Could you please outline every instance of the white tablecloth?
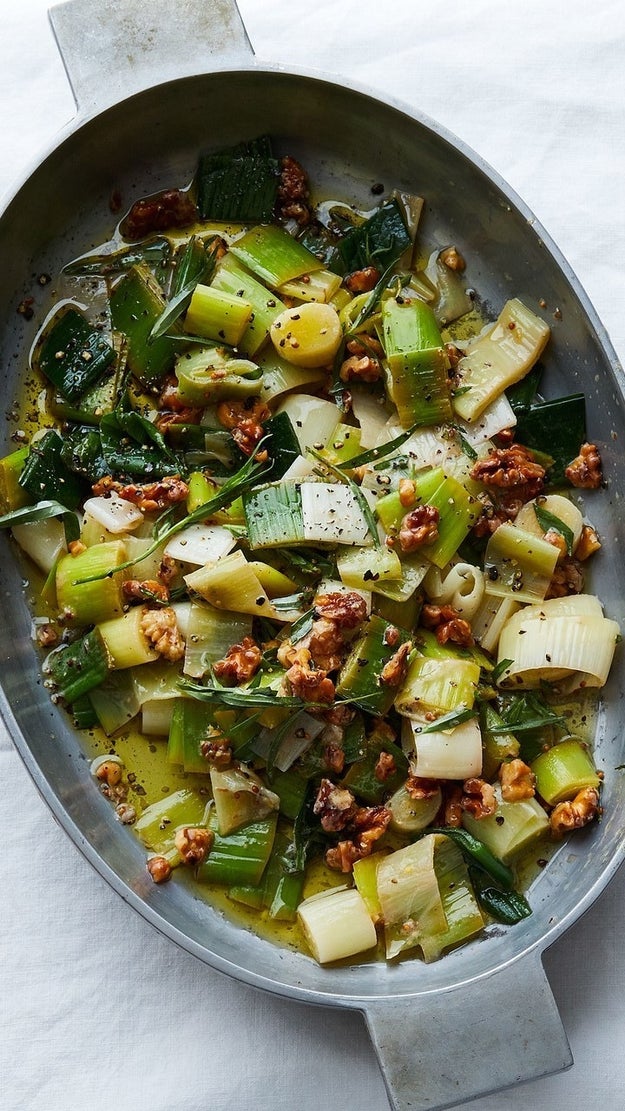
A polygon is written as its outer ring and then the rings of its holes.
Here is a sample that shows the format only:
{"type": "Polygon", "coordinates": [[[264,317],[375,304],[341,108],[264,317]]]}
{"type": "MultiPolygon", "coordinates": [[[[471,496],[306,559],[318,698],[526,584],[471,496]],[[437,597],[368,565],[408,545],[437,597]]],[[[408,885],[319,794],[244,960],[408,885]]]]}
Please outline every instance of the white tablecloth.
{"type": "MultiPolygon", "coordinates": [[[[211,971],[155,933],[106,886],[52,821],[6,736],[0,736],[0,823],[2,911],[0,917],[0,1108],[4,1111],[239,1111],[315,1111],[326,1105],[352,1111],[387,1111],[386,1093],[363,1025],[357,1015],[306,1007],[254,992],[211,971]]],[[[586,287],[621,356],[625,353],[625,230],[623,202],[625,157],[625,7],[620,0],[472,0],[404,0],[404,4],[382,4],[377,0],[240,0],[240,8],[258,55],[271,61],[340,73],[413,104],[463,138],[507,178],[550,231],[586,287]]],[[[625,876],[622,872],[590,912],[547,954],[546,967],[572,1046],[576,1064],[571,1071],[474,1102],[475,1111],[522,1111],[559,1106],[571,1111],[622,1111],[625,1099],[625,960],[621,944],[625,876]]],[[[17,178],[73,112],[73,103],[46,18],[47,0],[0,4],[0,191],[17,178]]]]}

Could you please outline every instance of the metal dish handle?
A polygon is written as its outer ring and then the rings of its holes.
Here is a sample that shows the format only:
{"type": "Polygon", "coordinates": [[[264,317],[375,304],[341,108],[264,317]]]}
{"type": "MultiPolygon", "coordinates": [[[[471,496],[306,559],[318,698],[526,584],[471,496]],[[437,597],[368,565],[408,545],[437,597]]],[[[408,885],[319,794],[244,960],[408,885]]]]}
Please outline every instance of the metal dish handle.
{"type": "Polygon", "coordinates": [[[157,4],[150,0],[70,0],[50,9],[49,18],[77,105],[80,116],[89,116],[149,86],[234,63],[249,63],[254,51],[234,0],[177,0],[166,5],[157,4]]]}
{"type": "Polygon", "coordinates": [[[567,1037],[539,955],[535,951],[482,979],[428,995],[368,1001],[363,1010],[384,1078],[393,1111],[440,1111],[467,1100],[565,1069],[573,1063],[567,1037]]]}

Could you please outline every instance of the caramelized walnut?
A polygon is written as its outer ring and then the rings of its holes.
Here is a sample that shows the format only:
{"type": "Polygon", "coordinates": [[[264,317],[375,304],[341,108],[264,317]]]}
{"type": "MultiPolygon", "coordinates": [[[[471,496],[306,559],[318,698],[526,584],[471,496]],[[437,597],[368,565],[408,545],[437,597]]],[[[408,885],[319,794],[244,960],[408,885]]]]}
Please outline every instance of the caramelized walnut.
{"type": "Polygon", "coordinates": [[[314,608],[316,615],[336,623],[343,629],[350,630],[355,628],[363,622],[367,615],[367,603],[360,593],[354,591],[344,592],[338,591],[325,594],[317,595],[314,601],[314,608]]]}
{"type": "Polygon", "coordinates": [[[405,642],[399,648],[384,665],[380,674],[380,682],[389,687],[396,687],[400,686],[405,677],[407,669],[409,656],[412,649],[412,642],[405,642]]]}
{"type": "Polygon", "coordinates": [[[331,781],[324,778],[321,782],[313,807],[313,813],[320,818],[322,828],[327,832],[337,832],[343,830],[350,824],[358,809],[354,796],[349,790],[337,786],[331,781]]]}
{"type": "Polygon", "coordinates": [[[457,272],[463,272],[466,267],[465,259],[455,246],[451,246],[440,252],[439,259],[448,269],[457,272]]]}
{"type": "Polygon", "coordinates": [[[563,597],[581,593],[584,588],[584,576],[579,562],[574,558],[565,556],[556,567],[546,594],[546,598],[563,597]]]}
{"type": "Polygon", "coordinates": [[[219,770],[229,767],[232,762],[233,752],[232,753],[231,741],[218,730],[218,729],[209,728],[206,740],[202,741],[200,745],[200,750],[203,757],[213,766],[219,770]]]}
{"type": "Polygon", "coordinates": [[[428,505],[421,505],[412,510],[403,518],[399,532],[399,541],[402,551],[409,552],[438,539],[438,530],[439,512],[436,507],[428,505]]]}
{"type": "Polygon", "coordinates": [[[581,444],[580,453],[565,470],[565,474],[569,482],[576,488],[589,489],[596,489],[600,487],[603,481],[601,456],[595,444],[587,443],[581,444]]]}
{"type": "Polygon", "coordinates": [[[462,647],[471,647],[474,643],[470,624],[465,619],[461,618],[457,611],[450,605],[424,604],[421,614],[421,623],[427,629],[436,631],[437,640],[441,645],[450,641],[462,647]]]}
{"type": "Polygon", "coordinates": [[[375,382],[380,379],[382,372],[381,364],[378,360],[370,355],[366,354],[360,357],[353,355],[342,362],[339,373],[341,381],[345,382],[358,381],[369,383],[375,382]]]}
{"type": "Polygon", "coordinates": [[[276,212],[277,216],[283,220],[294,219],[300,227],[309,224],[312,217],[312,211],[309,203],[310,192],[306,173],[298,161],[291,156],[285,156],[280,163],[280,176],[277,195],[276,212]]]}
{"type": "Polygon", "coordinates": [[[188,495],[188,485],[177,475],[165,477],[152,483],[140,484],[123,484],[114,480],[109,476],[105,476],[92,486],[93,492],[97,497],[112,492],[117,493],[120,497],[138,506],[142,511],[149,512],[166,509],[172,505],[185,501],[188,495]]]}
{"type": "Polygon", "coordinates": [[[475,818],[480,819],[490,816],[497,811],[497,802],[492,785],[479,778],[470,778],[463,783],[463,794],[461,800],[461,808],[475,818]]]}
{"type": "Polygon", "coordinates": [[[128,240],[135,241],[157,232],[175,228],[187,227],[195,223],[198,217],[197,208],[189,193],[176,189],[170,189],[136,201],[120,225],[121,235],[128,240]]]}
{"type": "Polygon", "coordinates": [[[204,828],[183,827],[175,832],[174,843],[185,864],[192,866],[198,866],[205,860],[214,842],[214,834],[211,830],[204,828]]]}
{"type": "Polygon", "coordinates": [[[147,862],[146,867],[154,883],[159,884],[164,882],[170,878],[172,872],[172,868],[168,860],[162,856],[153,856],[147,862]]]}
{"type": "Polygon", "coordinates": [[[264,434],[263,423],[271,414],[266,405],[258,397],[250,397],[240,401],[235,400],[221,401],[217,408],[217,417],[221,424],[231,432],[233,438],[243,453],[250,456],[264,434]]]}
{"type": "Polygon", "coordinates": [[[477,461],[473,466],[470,473],[472,478],[481,482],[488,487],[512,488],[523,487],[526,494],[523,498],[524,502],[534,497],[542,490],[544,484],[545,470],[541,465],[535,462],[532,452],[521,445],[514,444],[506,448],[495,448],[483,459],[477,461]]]}
{"type": "Polygon", "coordinates": [[[595,529],[589,525],[584,525],[577,545],[573,554],[577,560],[583,562],[602,547],[601,543],[595,529]]]}
{"type": "Polygon", "coordinates": [[[406,779],[405,788],[410,797],[415,800],[423,800],[432,798],[437,794],[440,789],[439,781],[432,779],[411,775],[406,779]]]}
{"type": "Polygon", "coordinates": [[[381,751],[374,767],[374,776],[381,783],[385,782],[397,773],[397,766],[394,757],[389,752],[381,751]]]}
{"type": "Polygon", "coordinates": [[[573,800],[566,801],[556,805],[550,815],[550,823],[552,832],[557,836],[582,827],[588,824],[599,815],[599,793],[596,788],[586,787],[579,791],[573,800]]]}
{"type": "Polygon", "coordinates": [[[175,612],[171,606],[161,609],[147,609],[141,619],[141,630],[158,654],[171,662],[176,662],[184,657],[185,649],[185,644],[178,628],[175,612]]]}
{"type": "Polygon", "coordinates": [[[247,681],[255,675],[261,663],[262,652],[252,637],[244,637],[241,642],[230,647],[225,657],[221,660],[216,661],[213,665],[213,670],[219,681],[228,686],[233,686],[247,681]]]}
{"type": "Polygon", "coordinates": [[[162,583],[156,580],[145,580],[143,581],[130,579],[125,581],[122,585],[122,593],[125,600],[130,602],[168,604],[170,597],[168,588],[162,583]]]}
{"type": "Polygon", "coordinates": [[[384,807],[359,807],[352,821],[351,830],[356,835],[350,839],[339,841],[338,845],[327,850],[325,858],[328,865],[332,869],[346,873],[352,871],[354,862],[367,856],[371,855],[376,841],[384,834],[391,820],[391,811],[384,807]]]}
{"type": "Polygon", "coordinates": [[[528,798],[535,797],[536,778],[530,768],[523,760],[516,758],[501,764],[498,775],[502,790],[502,798],[508,802],[513,802],[528,798]]]}
{"type": "Polygon", "coordinates": [[[370,266],[354,272],[349,275],[343,280],[346,287],[351,293],[355,294],[372,291],[379,280],[380,280],[381,274],[379,270],[372,266],[370,266]]]}

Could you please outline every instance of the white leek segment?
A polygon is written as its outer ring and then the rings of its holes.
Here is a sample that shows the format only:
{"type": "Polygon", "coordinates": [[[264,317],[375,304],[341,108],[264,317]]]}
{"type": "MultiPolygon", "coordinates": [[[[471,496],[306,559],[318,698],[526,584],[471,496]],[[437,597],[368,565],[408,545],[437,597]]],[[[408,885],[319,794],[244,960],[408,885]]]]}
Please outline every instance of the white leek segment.
{"type": "Polygon", "coordinates": [[[348,549],[337,557],[337,568],[344,586],[364,591],[375,592],[379,586],[389,582],[396,582],[402,579],[402,565],[396,552],[388,548],[376,548],[371,547],[348,549]]]}
{"type": "Polygon", "coordinates": [[[200,679],[209,672],[211,664],[225,657],[229,649],[252,633],[252,617],[247,614],[228,612],[200,602],[192,603],[187,628],[185,654],[183,670],[185,675],[200,679]]]}
{"type": "Polygon", "coordinates": [[[216,563],[206,565],[185,576],[185,582],[189,590],[201,596],[213,606],[219,609],[279,619],[266,593],[242,552],[235,551],[216,563]]]}
{"type": "Polygon", "coordinates": [[[431,658],[419,655],[411,661],[406,677],[395,700],[395,708],[402,715],[419,721],[423,720],[426,713],[431,712],[442,715],[452,711],[472,707],[481,669],[475,661],[450,656],[443,658],[431,658]]]}
{"type": "Polygon", "coordinates": [[[64,528],[60,520],[56,518],[48,519],[12,527],[12,535],[20,547],[45,574],[49,574],[60,556],[67,551],[64,528]]]}
{"type": "Polygon", "coordinates": [[[503,800],[499,784],[494,787],[497,808],[494,814],[478,819],[474,818],[466,812],[463,813],[463,826],[505,863],[515,858],[526,848],[549,831],[549,820],[545,811],[534,797],[513,802],[507,802],[503,800]]]}
{"type": "Polygon", "coordinates": [[[311,447],[321,450],[329,440],[338,424],[338,410],[334,404],[313,396],[298,394],[292,394],[283,400],[277,409],[277,413],[286,413],[290,420],[299,443],[303,455],[311,447]]]}
{"type": "Polygon", "coordinates": [[[164,551],[167,556],[182,562],[200,566],[217,561],[229,553],[236,544],[236,540],[228,529],[218,525],[208,525],[197,523],[189,526],[175,535],[167,544],[164,551]]]}
{"type": "Polygon", "coordinates": [[[344,959],[366,951],[374,947],[377,941],[376,930],[361,894],[356,888],[339,887],[316,894],[304,900],[298,907],[298,919],[308,945],[315,959],[322,964],[344,959]]]}
{"type": "Polygon", "coordinates": [[[368,527],[357,499],[350,487],[341,484],[315,483],[301,484],[301,498],[304,541],[308,543],[355,545],[363,545],[371,543],[368,527]]]}
{"type": "Polygon", "coordinates": [[[451,729],[431,732],[423,732],[424,728],[432,724],[424,720],[420,722],[406,719],[402,727],[402,741],[406,751],[410,750],[408,746],[416,753],[416,758],[411,761],[411,771],[419,778],[449,780],[462,780],[480,775],[482,770],[482,736],[477,718],[473,718],[451,729]]]}
{"type": "Polygon", "coordinates": [[[108,497],[99,496],[88,499],[84,504],[84,514],[86,519],[90,518],[110,533],[116,535],[134,530],[142,523],[144,516],[140,509],[131,502],[112,494],[108,497]]]}
{"type": "Polygon", "coordinates": [[[521,604],[512,597],[499,598],[489,594],[485,594],[479,607],[471,621],[473,635],[476,642],[483,649],[492,654],[496,652],[502,628],[510,617],[521,609],[521,604]]]}
{"type": "Polygon", "coordinates": [[[505,394],[503,392],[491,402],[472,424],[459,418],[456,423],[459,430],[463,436],[472,447],[476,448],[491,440],[502,431],[516,426],[517,418],[505,394]]]}
{"type": "Polygon", "coordinates": [[[147,736],[158,736],[165,737],[169,735],[176,698],[150,699],[143,704],[141,712],[142,716],[141,732],[147,736]]]}
{"type": "Polygon", "coordinates": [[[424,586],[429,600],[435,604],[444,605],[450,604],[464,619],[471,620],[481,605],[484,595],[485,588],[484,575],[480,568],[467,563],[459,562],[443,571],[433,566],[424,580],[424,586]]]}
{"type": "Polygon", "coordinates": [[[543,528],[539,522],[535,509],[536,507],[554,516],[572,531],[573,537],[573,543],[572,547],[574,551],[580,539],[583,526],[583,516],[578,507],[568,498],[562,495],[552,494],[541,496],[523,505],[515,520],[515,526],[542,538],[548,530],[543,528]]]}
{"type": "Polygon", "coordinates": [[[354,388],[351,390],[352,396],[352,411],[360,427],[361,435],[361,449],[367,450],[378,445],[384,437],[384,431],[388,418],[388,413],[383,399],[373,395],[361,389],[354,388]]]}
{"type": "Polygon", "coordinates": [[[458,362],[457,373],[461,388],[469,387],[468,391],[453,398],[453,406],[457,415],[469,422],[476,421],[492,401],[507,388],[523,378],[539,358],[549,338],[550,330],[547,324],[527,308],[517,297],[506,303],[493,327],[472,344],[467,354],[458,362]]]}
{"type": "Polygon", "coordinates": [[[326,303],[330,302],[340,287],[342,279],[339,275],[324,269],[320,269],[291,280],[278,287],[277,292],[282,296],[308,302],[315,302],[326,303]]]}
{"type": "Polygon", "coordinates": [[[100,623],[99,629],[109,654],[112,668],[120,670],[145,664],[157,660],[159,656],[142,630],[142,623],[148,606],[134,606],[125,614],[100,623]]]}
{"type": "Polygon", "coordinates": [[[504,523],[490,536],[484,559],[486,593],[499,597],[513,596],[517,600],[531,603],[544,599],[553,575],[559,555],[559,549],[541,538],[509,523],[504,523]]]}
{"type": "Polygon", "coordinates": [[[435,854],[435,869],[447,924],[446,928],[439,932],[423,932],[420,943],[424,959],[427,963],[438,959],[447,948],[462,942],[473,936],[483,928],[485,923],[470,882],[468,870],[460,849],[450,838],[438,836],[435,854]]]}
{"type": "MultiPolygon", "coordinates": [[[[499,642],[499,660],[513,660],[499,679],[500,685],[518,688],[537,688],[544,682],[571,681],[578,687],[602,687],[607,680],[620,632],[617,623],[596,613],[571,612],[571,598],[549,600],[541,606],[529,606],[509,620],[503,628],[499,642]]],[[[591,609],[600,604],[589,596],[578,596],[576,605],[582,612],[586,604],[591,609]]]]}
{"type": "Polygon", "coordinates": [[[233,765],[220,771],[213,767],[210,772],[211,783],[220,835],[225,836],[244,825],[263,819],[278,810],[280,802],[279,797],[265,786],[260,778],[248,767],[233,765]]]}
{"type": "Polygon", "coordinates": [[[423,934],[441,932],[447,927],[446,919],[434,865],[435,835],[429,835],[416,842],[394,852],[380,861],[377,871],[378,895],[385,924],[386,954],[390,960],[406,949],[419,945],[423,934]]]}

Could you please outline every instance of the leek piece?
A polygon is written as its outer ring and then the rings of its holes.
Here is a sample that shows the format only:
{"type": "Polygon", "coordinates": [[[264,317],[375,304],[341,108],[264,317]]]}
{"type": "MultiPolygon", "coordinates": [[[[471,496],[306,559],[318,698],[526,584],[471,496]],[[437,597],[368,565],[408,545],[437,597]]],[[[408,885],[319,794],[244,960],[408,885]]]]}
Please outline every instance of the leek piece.
{"type": "Polygon", "coordinates": [[[447,837],[441,836],[437,840],[434,864],[447,926],[442,931],[424,932],[420,939],[420,944],[426,964],[438,959],[444,951],[452,946],[468,940],[482,929],[485,923],[470,882],[468,870],[460,848],[447,837]]]}
{"type": "Polygon", "coordinates": [[[386,738],[376,739],[375,732],[368,741],[364,753],[351,764],[342,782],[357,797],[372,805],[381,804],[385,796],[399,788],[400,784],[404,783],[408,774],[408,762],[402,750],[386,738]],[[382,751],[393,757],[395,768],[387,778],[381,781],[376,774],[376,768],[382,751]]]}
{"type": "Polygon", "coordinates": [[[273,345],[278,354],[293,365],[307,369],[327,366],[331,364],[342,342],[343,334],[338,314],[332,305],[314,302],[308,302],[285,310],[276,317],[271,325],[270,336],[273,345]]]}
{"type": "Polygon", "coordinates": [[[379,593],[372,594],[372,612],[384,619],[387,623],[404,626],[408,629],[413,629],[417,624],[423,599],[416,588],[411,596],[403,601],[396,601],[379,593]]]}
{"type": "Polygon", "coordinates": [[[251,305],[252,315],[237,345],[240,352],[253,358],[265,342],[273,322],[285,306],[276,294],[270,293],[267,288],[248,273],[228,253],[223,260],[212,281],[212,288],[220,290],[251,305]]]}
{"type": "Polygon", "coordinates": [[[483,746],[482,769],[483,777],[489,782],[494,779],[501,763],[507,758],[517,758],[521,749],[519,742],[512,732],[494,732],[495,729],[500,730],[505,726],[504,720],[487,701],[480,706],[480,720],[483,746]]]}
{"type": "Polygon", "coordinates": [[[424,555],[439,568],[445,567],[454,556],[480,514],[481,506],[478,500],[469,493],[465,487],[452,476],[447,476],[426,503],[438,509],[439,513],[438,528],[438,539],[424,546],[422,550],[424,555]]]}
{"type": "Polygon", "coordinates": [[[363,857],[355,862],[353,868],[353,874],[354,882],[363,899],[368,912],[374,924],[382,923],[382,910],[379,899],[377,885],[377,873],[378,867],[385,854],[380,851],[367,857],[363,857]]]}
{"type": "Polygon", "coordinates": [[[97,630],[93,630],[74,644],[64,646],[50,654],[47,660],[45,669],[55,687],[59,697],[63,698],[69,705],[98,686],[108,674],[110,664],[109,657],[105,643],[97,630]]]}
{"type": "Polygon", "coordinates": [[[481,668],[474,661],[450,656],[443,658],[430,658],[419,654],[410,663],[406,677],[395,699],[395,707],[401,715],[422,721],[427,713],[433,712],[440,715],[463,708],[470,709],[473,705],[481,668]]]}
{"type": "Polygon", "coordinates": [[[114,328],[125,335],[128,341],[127,362],[132,373],[146,386],[158,385],[173,367],[177,342],[165,335],[148,344],[148,336],[167,305],[161,289],[146,264],[141,263],[132,267],[115,288],[110,299],[111,322],[114,328]]]}
{"type": "Polygon", "coordinates": [[[464,828],[486,846],[494,855],[507,864],[549,831],[549,820],[544,810],[534,797],[513,802],[507,802],[502,798],[500,785],[495,785],[494,789],[497,802],[496,813],[483,818],[475,819],[465,811],[462,819],[464,828]]]}
{"type": "Polygon", "coordinates": [[[283,229],[273,224],[265,224],[252,229],[230,247],[231,253],[265,284],[275,289],[294,279],[317,270],[323,269],[323,263],[283,229]]]}
{"type": "Polygon", "coordinates": [[[67,551],[64,526],[57,518],[49,518],[28,524],[14,525],[12,529],[12,535],[20,547],[45,574],[49,574],[55,567],[58,560],[63,553],[67,551]]]}
{"type": "Polygon", "coordinates": [[[578,615],[552,610],[543,618],[532,612],[523,620],[523,610],[505,625],[499,640],[499,661],[511,660],[499,679],[499,686],[529,689],[538,688],[544,681],[557,682],[566,679],[584,687],[602,687],[607,681],[620,631],[616,622],[600,616],[578,615]]]}
{"type": "Polygon", "coordinates": [[[342,467],[349,463],[351,459],[357,456],[361,449],[360,434],[360,429],[339,422],[324,449],[318,454],[331,465],[337,467],[342,467]]]}
{"type": "Polygon", "coordinates": [[[298,908],[298,918],[307,943],[314,957],[321,965],[350,957],[373,948],[377,942],[376,930],[361,894],[354,888],[341,887],[319,893],[303,901],[298,908]]]}
{"type": "Polygon", "coordinates": [[[484,558],[485,584],[486,593],[501,597],[512,595],[517,601],[534,602],[544,599],[557,563],[559,551],[554,545],[509,523],[504,523],[490,537],[484,558]]]}
{"type": "Polygon", "coordinates": [[[146,807],[135,823],[134,829],[147,849],[157,853],[165,852],[172,847],[174,833],[178,828],[186,826],[196,827],[205,825],[204,817],[206,809],[206,801],[197,791],[187,788],[182,788],[146,807]]]}
{"type": "Polygon", "coordinates": [[[271,854],[276,832],[276,817],[272,816],[249,824],[225,836],[220,834],[216,815],[212,813],[209,820],[209,826],[216,835],[210,854],[196,872],[198,882],[215,883],[229,886],[238,885],[253,886],[259,884],[271,854]]]}
{"type": "Polygon", "coordinates": [[[290,820],[294,822],[303,807],[308,788],[308,780],[296,769],[291,767],[284,771],[277,771],[272,774],[271,785],[280,799],[280,813],[290,820]]]}
{"type": "Polygon", "coordinates": [[[376,504],[376,513],[387,534],[393,534],[398,531],[405,516],[415,506],[429,502],[432,497],[445,481],[445,475],[441,467],[427,469],[415,478],[415,499],[413,505],[408,507],[402,505],[398,489],[379,497],[376,504]]]}
{"type": "Polygon", "coordinates": [[[289,853],[290,841],[282,831],[277,833],[270,859],[262,878],[262,882],[256,887],[231,887],[228,893],[229,898],[257,908],[267,908],[269,918],[284,921],[294,921],[300,900],[304,881],[304,871],[294,873],[289,871],[289,853]]]}
{"type": "Polygon", "coordinates": [[[63,555],[59,561],[56,570],[56,591],[59,610],[76,624],[89,625],[96,624],[121,614],[123,606],[121,593],[122,575],[115,570],[123,563],[126,553],[124,541],[117,540],[108,543],[97,544],[76,555],[63,555]]]}
{"type": "Polygon", "coordinates": [[[252,305],[247,301],[213,286],[198,284],[194,290],[184,320],[184,328],[187,333],[233,346],[239,343],[252,317],[252,305]]]}
{"type": "Polygon", "coordinates": [[[232,357],[224,348],[206,346],[180,355],[176,361],[177,390],[181,399],[190,406],[201,407],[218,401],[225,397],[245,397],[258,394],[262,384],[262,374],[259,367],[249,360],[232,357]]]}
{"type": "MultiPolygon", "coordinates": [[[[431,565],[425,556],[417,553],[406,555],[401,561],[401,578],[397,580],[380,581],[377,585],[375,590],[376,596],[383,596],[391,601],[404,604],[411,601],[416,605],[418,612],[419,602],[418,589],[423,581],[431,565]]],[[[407,617],[400,620],[402,625],[411,625],[407,617]]],[[[411,623],[416,624],[416,620],[411,623]]]]}
{"type": "Polygon", "coordinates": [[[98,624],[98,629],[109,652],[112,669],[120,670],[145,664],[157,660],[158,654],[142,630],[141,625],[148,608],[147,606],[134,606],[126,613],[98,624]]]}
{"type": "Polygon", "coordinates": [[[404,835],[411,835],[424,829],[433,822],[442,804],[442,793],[440,788],[435,789],[430,797],[414,799],[409,793],[405,785],[401,785],[394,793],[386,804],[392,815],[391,819],[390,828],[397,833],[404,835]]]}
{"type": "Polygon", "coordinates": [[[348,486],[339,483],[333,484],[318,482],[303,482],[300,487],[302,506],[303,535],[305,543],[316,544],[363,545],[370,543],[369,525],[365,517],[356,492],[348,486]]]}
{"type": "MultiPolygon", "coordinates": [[[[141,510],[130,502],[112,494],[106,497],[102,496],[89,498],[84,502],[83,513],[112,538],[124,533],[131,532],[144,522],[144,516],[141,510]]],[[[86,527],[83,523],[83,535],[86,527]]]]}
{"type": "Polygon", "coordinates": [[[279,163],[273,156],[270,140],[266,135],[251,141],[200,156],[197,173],[198,210],[202,219],[234,221],[244,223],[270,220],[275,206],[279,181],[279,163]]]}
{"type": "Polygon", "coordinates": [[[229,649],[252,634],[252,621],[249,615],[224,611],[207,604],[194,602],[191,608],[187,633],[183,673],[193,678],[201,679],[209,672],[212,664],[225,657],[229,649]]]}
{"type": "Polygon", "coordinates": [[[571,550],[567,554],[572,555],[579,541],[583,526],[583,517],[579,508],[568,498],[558,494],[541,495],[522,506],[515,520],[515,526],[542,538],[549,529],[553,528],[563,536],[571,550]],[[551,516],[556,520],[550,521],[551,516]]]}
{"type": "Polygon", "coordinates": [[[52,322],[48,324],[33,356],[34,365],[71,402],[76,402],[104,373],[115,358],[115,352],[102,335],[101,331],[93,327],[75,307],[66,304],[55,316],[52,322]]]}
{"type": "Polygon", "coordinates": [[[436,835],[427,835],[421,839],[384,857],[379,864],[377,873],[378,893],[385,925],[386,957],[392,960],[405,950],[421,944],[423,934],[439,933],[446,929],[447,923],[434,864],[434,857],[437,840],[436,835]]]}
{"type": "Polygon", "coordinates": [[[138,714],[141,708],[141,699],[133,675],[131,671],[111,672],[98,687],[90,692],[89,698],[99,724],[107,736],[114,734],[117,730],[126,725],[138,714]]]}
{"type": "Polygon", "coordinates": [[[279,618],[254,572],[241,551],[235,551],[217,563],[200,568],[185,577],[185,583],[190,590],[200,595],[212,605],[219,609],[240,613],[279,618]]]}
{"type": "Polygon", "coordinates": [[[290,595],[296,593],[298,588],[296,584],[279,570],[266,563],[254,561],[249,561],[249,564],[253,569],[265,591],[270,599],[278,598],[290,595]]]}
{"type": "Polygon", "coordinates": [[[307,302],[318,302],[327,303],[331,302],[341,286],[341,277],[328,270],[320,269],[285,283],[276,291],[282,296],[296,299],[307,302]]]}
{"type": "Polygon", "coordinates": [[[288,483],[266,485],[244,494],[243,503],[249,544],[252,551],[265,548],[296,544],[305,542],[302,506],[301,486],[288,483]]]}
{"type": "Polygon", "coordinates": [[[150,699],[144,702],[141,708],[141,731],[144,736],[151,736],[168,737],[175,704],[180,699],[170,698],[168,699],[150,699]]]}
{"type": "Polygon", "coordinates": [[[452,415],[448,374],[449,362],[432,309],[421,300],[401,300],[391,297],[382,302],[382,327],[388,368],[387,391],[397,408],[402,428],[408,428],[415,424],[430,425],[450,420],[452,415]]]}
{"type": "Polygon", "coordinates": [[[404,727],[404,734],[411,738],[416,750],[416,760],[413,766],[415,775],[424,779],[463,780],[482,774],[482,738],[477,718],[473,718],[450,729],[424,731],[425,721],[420,724],[414,721],[408,721],[404,727]]]}
{"type": "Polygon", "coordinates": [[[560,742],[538,756],[531,764],[531,768],[536,778],[537,793],[550,805],[555,805],[560,802],[572,798],[582,789],[588,787],[599,788],[600,780],[587,747],[579,738],[571,737],[560,742]]]}
{"type": "Polygon", "coordinates": [[[235,545],[236,541],[229,530],[219,525],[206,525],[198,522],[189,526],[176,534],[165,546],[164,554],[175,560],[197,566],[216,561],[228,554],[235,545]]]}
{"type": "Polygon", "coordinates": [[[278,408],[277,413],[286,413],[290,420],[303,455],[311,448],[322,450],[331,438],[338,424],[338,411],[333,403],[305,394],[295,393],[283,400],[278,408]]]}
{"type": "Polygon", "coordinates": [[[471,621],[473,635],[476,642],[486,651],[490,653],[496,653],[501,632],[507,620],[521,608],[520,603],[510,596],[502,598],[497,598],[492,595],[485,593],[482,603],[471,621]]]}
{"type": "Polygon", "coordinates": [[[388,548],[356,548],[341,553],[337,559],[337,569],[344,585],[361,591],[376,592],[379,584],[400,580],[402,576],[402,565],[396,552],[388,548]]]}
{"type": "Polygon", "coordinates": [[[470,422],[475,421],[492,401],[507,388],[523,378],[542,354],[550,335],[550,330],[547,324],[527,308],[517,297],[505,304],[496,322],[488,333],[477,340],[458,364],[456,371],[461,387],[469,387],[466,393],[457,392],[453,400],[454,411],[463,419],[470,422]]]}
{"type": "Polygon", "coordinates": [[[532,405],[518,413],[517,440],[537,453],[548,444],[550,457],[549,478],[553,486],[568,482],[565,473],[566,468],[579,451],[579,445],[587,440],[586,430],[585,395],[581,393],[532,405]]]}
{"type": "Polygon", "coordinates": [[[459,273],[451,269],[442,259],[443,252],[434,252],[423,275],[431,282],[436,291],[436,298],[433,308],[437,322],[442,326],[450,323],[469,312],[473,307],[473,302],[466,289],[459,273]]]}
{"type": "Polygon", "coordinates": [[[281,412],[269,418],[264,424],[264,434],[271,437],[268,446],[271,459],[271,468],[268,473],[269,478],[276,480],[284,477],[299,457],[299,443],[290,419],[287,413],[281,412]]]}
{"type": "Polygon", "coordinates": [[[388,638],[393,644],[387,644],[388,623],[376,615],[372,615],[364,627],[364,632],[353,644],[350,652],[340,672],[336,686],[337,695],[348,698],[355,705],[375,715],[383,715],[390,709],[396,694],[395,688],[384,684],[380,678],[385,665],[398,650],[402,644],[409,640],[409,634],[403,629],[392,626],[400,634],[388,638]]]}
{"type": "Polygon", "coordinates": [[[19,478],[29,454],[29,446],[24,446],[0,459],[0,506],[4,514],[23,507],[31,503],[31,498],[27,490],[19,484],[19,478]]]}
{"type": "MultiPolygon", "coordinates": [[[[269,345],[258,357],[263,376],[260,396],[263,401],[268,403],[279,397],[292,391],[301,391],[294,396],[306,396],[300,392],[321,383],[325,378],[325,371],[321,368],[296,368],[278,355],[273,346],[269,345]]],[[[332,405],[334,421],[336,422],[336,407],[332,405]]],[[[309,400],[320,401],[316,397],[309,400]]]]}
{"type": "Polygon", "coordinates": [[[192,513],[201,506],[205,504],[213,496],[216,491],[216,485],[205,475],[200,471],[194,471],[187,478],[188,492],[186,505],[188,514],[192,513]]]}
{"type": "Polygon", "coordinates": [[[443,578],[439,568],[433,567],[426,577],[424,585],[429,601],[441,605],[450,604],[464,619],[471,620],[480,607],[484,594],[484,574],[477,566],[463,562],[458,562],[448,568],[443,578]]]}
{"type": "Polygon", "coordinates": [[[413,244],[406,226],[402,207],[395,197],[378,207],[374,213],[359,225],[351,228],[338,244],[337,269],[346,274],[372,265],[381,271],[385,271],[396,262],[413,244]]]}
{"type": "Polygon", "coordinates": [[[222,836],[226,836],[240,827],[267,817],[279,809],[280,803],[279,797],[265,786],[259,776],[248,767],[234,764],[222,770],[211,766],[210,772],[211,782],[219,831],[222,836]]]}
{"type": "Polygon", "coordinates": [[[182,765],[186,773],[209,774],[209,764],[200,751],[200,746],[208,737],[215,724],[214,712],[210,706],[192,699],[178,698],[174,703],[168,734],[168,760],[182,765]]]}
{"type": "Polygon", "coordinates": [[[19,485],[23,487],[34,501],[54,499],[70,510],[76,509],[82,500],[84,491],[84,480],[70,470],[63,459],[64,442],[57,431],[50,429],[30,445],[29,453],[18,480],[19,485]]]}

